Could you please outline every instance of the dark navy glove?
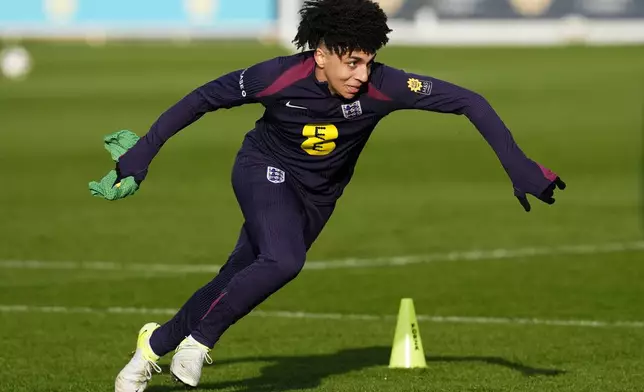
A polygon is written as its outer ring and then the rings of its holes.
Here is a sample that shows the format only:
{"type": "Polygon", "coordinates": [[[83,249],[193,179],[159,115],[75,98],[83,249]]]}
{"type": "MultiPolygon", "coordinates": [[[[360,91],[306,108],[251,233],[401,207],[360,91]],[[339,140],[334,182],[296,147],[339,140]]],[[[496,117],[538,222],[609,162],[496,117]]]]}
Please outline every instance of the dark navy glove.
{"type": "Polygon", "coordinates": [[[530,194],[542,201],[550,205],[555,203],[554,192],[556,188],[562,190],[566,188],[565,182],[555,173],[549,169],[535,162],[531,161],[530,167],[517,178],[513,180],[514,190],[514,194],[527,213],[531,210],[531,206],[527,198],[527,194],[530,194]]]}

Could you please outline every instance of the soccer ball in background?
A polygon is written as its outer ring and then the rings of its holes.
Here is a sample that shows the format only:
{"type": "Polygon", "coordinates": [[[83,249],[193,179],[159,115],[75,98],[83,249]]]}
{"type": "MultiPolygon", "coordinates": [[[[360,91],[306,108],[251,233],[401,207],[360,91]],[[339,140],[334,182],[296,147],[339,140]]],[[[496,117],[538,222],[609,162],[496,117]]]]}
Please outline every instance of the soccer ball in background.
{"type": "Polygon", "coordinates": [[[24,79],[28,75],[32,68],[32,58],[28,51],[24,48],[20,46],[15,46],[6,48],[0,51],[0,70],[3,76],[9,79],[16,80],[24,79]]]}

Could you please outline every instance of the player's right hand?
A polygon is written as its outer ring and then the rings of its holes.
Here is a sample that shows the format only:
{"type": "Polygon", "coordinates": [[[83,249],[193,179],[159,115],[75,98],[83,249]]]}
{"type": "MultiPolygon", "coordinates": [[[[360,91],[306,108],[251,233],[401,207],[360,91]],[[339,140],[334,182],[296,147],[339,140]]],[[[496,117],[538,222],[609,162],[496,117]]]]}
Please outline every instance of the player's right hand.
{"type": "Polygon", "coordinates": [[[89,183],[89,189],[92,195],[98,197],[111,201],[118,200],[134,194],[138,190],[139,186],[132,176],[121,179],[116,170],[112,170],[99,181],[93,181],[89,183]]]}
{"type": "Polygon", "coordinates": [[[89,187],[90,193],[94,196],[103,198],[111,201],[121,199],[134,194],[139,189],[139,184],[133,176],[123,177],[119,169],[119,158],[135,145],[139,139],[138,135],[128,130],[123,130],[106,135],[103,140],[105,149],[110,153],[112,160],[116,162],[116,168],[112,170],[99,181],[93,181],[89,183],[89,187]]]}
{"type": "Polygon", "coordinates": [[[128,130],[120,130],[122,131],[115,132],[104,137],[104,145],[105,149],[109,152],[112,158],[116,162],[118,162],[120,157],[136,144],[140,137],[133,132],[128,130]]]}

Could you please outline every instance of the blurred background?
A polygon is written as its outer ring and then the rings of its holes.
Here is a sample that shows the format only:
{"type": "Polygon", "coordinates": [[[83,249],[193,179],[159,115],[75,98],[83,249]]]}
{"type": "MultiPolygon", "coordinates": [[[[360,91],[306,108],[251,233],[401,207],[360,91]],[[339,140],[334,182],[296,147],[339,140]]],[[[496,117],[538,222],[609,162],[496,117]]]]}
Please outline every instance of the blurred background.
{"type": "MultiPolygon", "coordinates": [[[[527,215],[513,196],[512,187],[491,149],[465,117],[413,111],[396,112],[380,123],[361,157],[354,176],[327,227],[310,251],[302,274],[229,331],[214,350],[215,366],[204,373],[204,390],[232,391],[349,390],[638,391],[644,383],[642,347],[644,340],[644,240],[642,236],[644,69],[644,0],[380,0],[390,19],[391,43],[378,54],[379,62],[458,84],[486,96],[528,156],[559,173],[569,186],[550,207],[531,199],[533,211],[527,215]],[[413,297],[430,369],[413,375],[386,369],[399,300],[413,297]]],[[[291,52],[301,0],[0,0],[0,332],[4,347],[0,359],[0,391],[109,390],[134,345],[134,334],[145,321],[164,322],[194,291],[214,276],[234,246],[242,220],[230,184],[230,169],[243,137],[263,111],[261,106],[251,105],[209,114],[170,140],[156,157],[138,194],[113,203],[91,197],[87,184],[104,176],[113,166],[101,138],[123,128],[143,136],[159,115],[191,90],[226,73],[291,52]]],[[[175,390],[167,375],[153,379],[152,391],[175,390]]]]}

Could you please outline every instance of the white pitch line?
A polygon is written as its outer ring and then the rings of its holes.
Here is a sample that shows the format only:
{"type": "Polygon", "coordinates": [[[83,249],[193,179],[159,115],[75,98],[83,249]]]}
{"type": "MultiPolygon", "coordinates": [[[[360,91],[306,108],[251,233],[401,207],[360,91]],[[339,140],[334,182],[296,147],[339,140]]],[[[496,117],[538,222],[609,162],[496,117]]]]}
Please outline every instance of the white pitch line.
{"type": "Polygon", "coordinates": [[[531,257],[547,255],[570,255],[591,254],[612,253],[632,251],[644,251],[644,241],[623,243],[613,243],[590,245],[572,245],[548,247],[533,247],[510,249],[478,250],[468,251],[457,251],[420,255],[363,259],[346,259],[334,261],[306,262],[305,269],[356,268],[384,267],[436,262],[455,261],[474,261],[500,259],[511,259],[525,257],[531,257]]]}
{"type": "MultiPolygon", "coordinates": [[[[435,262],[466,261],[473,261],[522,258],[549,255],[580,255],[614,253],[634,251],[644,251],[644,241],[637,242],[573,245],[546,247],[532,247],[509,249],[458,251],[420,255],[401,256],[374,258],[355,258],[319,261],[307,261],[303,269],[308,270],[323,270],[347,268],[359,268],[392,267],[435,262]]],[[[152,273],[207,273],[216,274],[222,266],[207,264],[155,264],[90,261],[85,262],[69,261],[11,260],[0,260],[0,269],[72,270],[129,271],[152,273]]]]}
{"type": "MultiPolygon", "coordinates": [[[[433,316],[421,314],[417,316],[418,321],[437,323],[477,324],[512,325],[533,325],[600,328],[644,328],[644,321],[613,321],[566,319],[516,318],[494,317],[433,316]]],[[[176,313],[176,309],[164,308],[109,307],[105,308],[49,306],[13,305],[0,305],[0,313],[50,313],[73,314],[108,314],[165,315],[170,316],[176,313]]],[[[354,321],[392,321],[396,319],[396,315],[354,314],[297,312],[289,311],[265,311],[257,310],[250,313],[250,316],[266,318],[285,318],[296,319],[354,321]]]]}

